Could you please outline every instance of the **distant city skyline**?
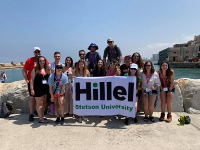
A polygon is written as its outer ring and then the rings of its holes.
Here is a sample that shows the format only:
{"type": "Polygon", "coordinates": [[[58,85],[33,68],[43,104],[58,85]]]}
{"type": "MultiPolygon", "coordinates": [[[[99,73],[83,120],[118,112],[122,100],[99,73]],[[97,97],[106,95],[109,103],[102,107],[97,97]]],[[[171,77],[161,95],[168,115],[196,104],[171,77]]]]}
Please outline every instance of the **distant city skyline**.
{"type": "Polygon", "coordinates": [[[36,0],[32,1],[22,0],[10,0],[8,1],[1,1],[0,10],[1,23],[0,26],[1,33],[0,40],[0,46],[1,52],[0,59],[0,63],[21,62],[25,62],[26,59],[33,56],[33,47],[38,46],[42,49],[42,53],[51,63],[53,60],[53,53],[57,51],[61,52],[61,60],[63,63],[67,56],[71,56],[75,62],[79,59],[78,54],[79,49],[83,49],[88,53],[88,47],[90,43],[96,43],[99,47],[98,51],[103,58],[103,52],[107,45],[106,40],[109,38],[113,38],[115,42],[120,48],[123,56],[127,55],[131,55],[135,52],[139,52],[141,56],[150,59],[153,54],[158,54],[158,52],[168,47],[173,47],[174,44],[187,42],[194,39],[194,35],[198,35],[200,21],[196,18],[199,13],[200,0],[194,0],[187,1],[177,0],[161,1],[157,0],[151,1],[142,0],[138,1],[130,0],[123,1],[119,0],[113,0],[107,1],[103,0],[99,1],[88,0],[68,1],[62,0],[58,1],[48,0],[36,0]]]}

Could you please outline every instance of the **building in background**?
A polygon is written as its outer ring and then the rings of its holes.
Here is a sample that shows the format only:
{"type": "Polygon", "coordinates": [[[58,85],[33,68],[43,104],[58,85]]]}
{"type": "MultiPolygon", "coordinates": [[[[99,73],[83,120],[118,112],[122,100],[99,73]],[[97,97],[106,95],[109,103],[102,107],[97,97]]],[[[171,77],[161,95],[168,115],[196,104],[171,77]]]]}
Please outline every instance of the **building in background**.
{"type": "Polygon", "coordinates": [[[153,54],[152,59],[154,61],[158,61],[159,59],[159,54],[153,54]]]}

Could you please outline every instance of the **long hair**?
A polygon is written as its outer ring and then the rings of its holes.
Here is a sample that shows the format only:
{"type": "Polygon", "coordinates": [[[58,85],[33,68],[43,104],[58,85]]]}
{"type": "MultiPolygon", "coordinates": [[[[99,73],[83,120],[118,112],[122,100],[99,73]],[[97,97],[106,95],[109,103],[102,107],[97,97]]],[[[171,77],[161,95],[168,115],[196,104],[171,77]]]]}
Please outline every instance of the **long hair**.
{"type": "MultiPolygon", "coordinates": [[[[111,62],[115,63],[115,73],[118,71],[120,71],[120,73],[121,73],[120,69],[118,65],[117,66],[118,61],[114,59],[111,59],[110,64],[111,62]]],[[[109,64],[108,69],[109,71],[110,66],[109,64]]]]}
{"type": "Polygon", "coordinates": [[[146,74],[147,72],[146,67],[147,63],[150,63],[151,64],[151,68],[150,72],[152,75],[155,71],[155,70],[151,61],[146,61],[148,62],[145,62],[143,70],[143,73],[146,74]]]}
{"type": "Polygon", "coordinates": [[[45,62],[44,66],[45,72],[46,74],[50,75],[50,68],[47,64],[46,62],[46,58],[43,56],[39,56],[37,59],[37,64],[35,68],[36,75],[37,74],[39,74],[40,76],[41,72],[41,67],[39,63],[39,59],[42,58],[44,58],[45,62]]]}
{"type": "Polygon", "coordinates": [[[138,52],[137,52],[133,53],[133,54],[131,58],[132,63],[136,63],[138,66],[138,68],[143,68],[144,66],[144,62],[141,56],[138,52]],[[139,60],[137,62],[133,62],[133,58],[135,54],[138,54],[139,56],[139,60]]]}
{"type": "Polygon", "coordinates": [[[86,73],[87,69],[84,61],[83,60],[79,60],[76,65],[75,70],[75,74],[77,77],[80,70],[79,65],[81,63],[85,64],[84,65],[83,70],[84,76],[86,73]]]}
{"type": "Polygon", "coordinates": [[[66,56],[65,63],[65,68],[67,65],[66,60],[69,58],[71,61],[70,67],[74,68],[73,67],[73,59],[72,58],[68,56],[67,58],[66,56]]]}
{"type": "Polygon", "coordinates": [[[168,65],[168,69],[166,71],[166,76],[169,77],[173,74],[173,72],[168,62],[164,61],[160,64],[160,70],[162,73],[162,67],[161,69],[162,64],[166,63],[168,65]]]}
{"type": "MultiPolygon", "coordinates": [[[[100,69],[100,76],[106,76],[106,68],[105,64],[103,60],[100,60],[97,62],[102,61],[103,65],[100,69]]],[[[97,75],[98,74],[99,66],[98,68],[98,63],[97,63],[94,68],[93,72],[93,76],[97,75]]]]}
{"type": "MultiPolygon", "coordinates": [[[[140,75],[138,70],[137,69],[135,74],[136,78],[136,87],[138,90],[139,86],[139,79],[140,75]]],[[[129,76],[131,76],[131,73],[129,69],[129,74],[128,72],[129,76]]]]}

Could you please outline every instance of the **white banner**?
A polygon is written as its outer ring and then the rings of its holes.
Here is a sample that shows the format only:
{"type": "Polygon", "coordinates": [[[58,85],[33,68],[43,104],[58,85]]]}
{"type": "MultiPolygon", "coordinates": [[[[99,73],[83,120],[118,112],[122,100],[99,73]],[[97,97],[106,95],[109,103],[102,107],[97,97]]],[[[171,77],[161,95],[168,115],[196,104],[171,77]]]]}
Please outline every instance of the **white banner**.
{"type": "Polygon", "coordinates": [[[112,76],[114,77],[80,77],[74,78],[73,93],[73,101],[74,111],[73,109],[74,114],[84,116],[102,116],[121,115],[131,117],[135,117],[135,110],[136,88],[136,78],[134,77],[112,76]]]}

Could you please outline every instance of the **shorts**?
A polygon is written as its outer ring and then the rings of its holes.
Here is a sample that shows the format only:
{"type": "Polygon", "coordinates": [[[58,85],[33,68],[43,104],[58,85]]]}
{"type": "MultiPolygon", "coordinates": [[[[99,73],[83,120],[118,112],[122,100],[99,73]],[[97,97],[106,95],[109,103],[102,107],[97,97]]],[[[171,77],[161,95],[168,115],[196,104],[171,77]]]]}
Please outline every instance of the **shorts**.
{"type": "Polygon", "coordinates": [[[139,90],[136,95],[136,97],[139,97],[139,93],[140,95],[139,90]]]}
{"type": "MultiPolygon", "coordinates": [[[[54,94],[54,98],[60,97],[60,94],[54,94]]],[[[65,93],[62,95],[65,96],[65,93]]]]}
{"type": "Polygon", "coordinates": [[[30,84],[30,80],[28,83],[28,91],[30,96],[32,96],[31,93],[30,84]]]}
{"type": "MultiPolygon", "coordinates": [[[[173,95],[175,92],[175,88],[173,88],[172,91],[173,95]]],[[[168,91],[165,91],[166,94],[168,91]]],[[[160,91],[161,93],[161,90],[160,91]]]]}
{"type": "Polygon", "coordinates": [[[158,95],[158,91],[156,90],[152,90],[152,95],[158,95]]]}

